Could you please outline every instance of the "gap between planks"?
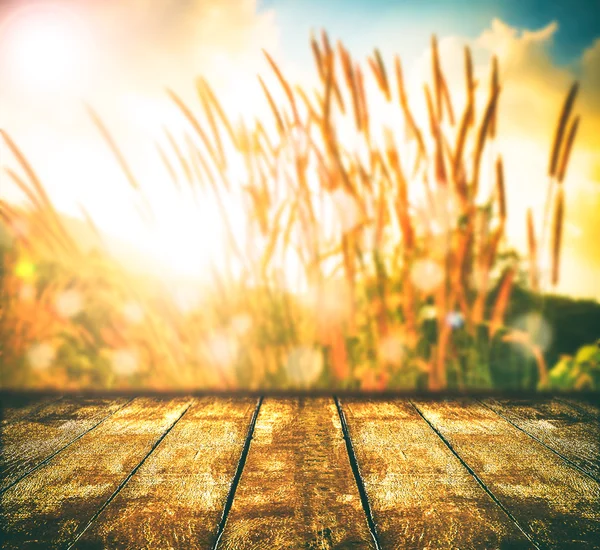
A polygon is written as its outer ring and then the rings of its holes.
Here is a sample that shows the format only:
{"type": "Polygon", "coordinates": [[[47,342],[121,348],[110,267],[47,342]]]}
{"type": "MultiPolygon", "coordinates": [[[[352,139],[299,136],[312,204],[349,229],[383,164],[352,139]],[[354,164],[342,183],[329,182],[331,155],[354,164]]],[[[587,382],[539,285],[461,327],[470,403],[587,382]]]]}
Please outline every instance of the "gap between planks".
{"type": "Polygon", "coordinates": [[[597,477],[578,465],[559,451],[555,449],[527,430],[523,428],[499,411],[489,405],[480,399],[476,399],[480,404],[525,434],[529,437],[537,442],[556,455],[570,467],[572,467],[580,473],[586,476],[595,482],[600,483],[600,478],[597,477]]]}
{"type": "MultiPolygon", "coordinates": [[[[70,441],[52,453],[37,464],[22,474],[8,485],[0,490],[0,495],[4,494],[7,491],[43,466],[47,464],[60,453],[68,448],[83,437],[91,432],[119,411],[134,401],[135,396],[102,418],[95,424],[87,429],[70,441]]],[[[62,399],[62,397],[45,404],[43,405],[48,405],[53,404],[62,399]]],[[[35,412],[39,412],[37,408],[35,412]]],[[[43,409],[43,406],[38,409],[43,409]]]]}
{"type": "Polygon", "coordinates": [[[246,462],[247,455],[248,455],[258,416],[264,397],[260,396],[249,425],[248,431],[237,467],[231,484],[229,493],[226,500],[221,519],[218,526],[214,545],[212,546],[212,550],[216,550],[222,537],[235,496],[236,491],[246,462]]]}
{"type": "Polygon", "coordinates": [[[465,461],[454,448],[451,444],[442,434],[425,416],[416,404],[411,400],[408,401],[416,411],[460,462],[463,466],[476,481],[480,486],[521,532],[533,546],[539,550],[543,549],[539,544],[521,525],[516,518],[502,503],[498,498],[487,486],[477,474],[465,461]]]}
{"type": "Polygon", "coordinates": [[[366,516],[370,532],[377,550],[381,550],[381,546],[370,504],[364,483],[360,471],[357,459],[349,432],[348,427],[343,409],[338,397],[334,396],[333,398],[337,409],[341,424],[349,460],[355,479],[359,493],[364,512],[366,516]]]}
{"type": "Polygon", "coordinates": [[[192,406],[193,400],[185,407],[183,411],[176,419],[163,433],[153,445],[151,449],[133,469],[129,474],[119,485],[113,493],[90,519],[82,530],[80,530],[71,542],[66,548],[66,550],[71,550],[82,536],[89,528],[105,509],[116,497],[123,488],[160,444],[192,406]]]}

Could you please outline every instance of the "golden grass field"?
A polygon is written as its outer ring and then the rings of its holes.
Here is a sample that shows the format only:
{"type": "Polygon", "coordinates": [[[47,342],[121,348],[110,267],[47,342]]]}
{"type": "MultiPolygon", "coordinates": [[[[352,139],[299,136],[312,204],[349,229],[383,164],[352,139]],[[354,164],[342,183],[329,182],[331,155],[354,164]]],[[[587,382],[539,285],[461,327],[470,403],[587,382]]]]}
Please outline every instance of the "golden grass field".
{"type": "MultiPolygon", "coordinates": [[[[508,217],[502,155],[495,149],[497,109],[502,89],[496,59],[492,61],[488,82],[474,82],[470,49],[464,50],[466,104],[460,109],[451,96],[440,64],[435,36],[431,46],[433,73],[424,87],[429,120],[420,126],[405,91],[401,59],[386,67],[378,50],[365,64],[355,61],[341,43],[333,47],[325,33],[310,43],[321,84],[318,91],[291,85],[266,53],[281,89],[271,90],[259,76],[272,118],[245,125],[231,122],[206,80],[198,80],[199,111],[170,90],[169,96],[188,121],[189,135],[168,137],[173,151],[157,150],[171,174],[175,192],[213,201],[228,240],[220,262],[214,264],[196,309],[183,309],[150,277],[135,276],[102,249],[84,252],[67,229],[25,154],[4,130],[1,136],[22,169],[7,174],[29,199],[27,208],[0,202],[0,214],[12,242],[4,248],[0,332],[3,388],[290,389],[411,390],[488,389],[494,386],[489,367],[493,350],[503,343],[513,350],[525,349],[535,364],[536,376],[523,387],[549,388],[549,372],[536,333],[543,329],[543,318],[534,317],[525,329],[506,326],[505,315],[514,285],[525,272],[529,290],[541,296],[558,282],[564,213],[564,180],[579,121],[574,114],[577,82],[566,93],[549,156],[547,196],[539,200],[544,206],[543,227],[534,227],[532,210],[527,213],[528,257],[520,260],[504,235],[508,217]],[[387,105],[402,118],[402,128],[386,127],[369,117],[373,97],[366,94],[365,81],[372,78],[387,105]],[[232,204],[244,204],[245,235],[233,230],[232,204]],[[475,88],[487,87],[487,100],[481,109],[475,100],[475,88]],[[231,165],[243,167],[245,186],[231,178],[231,165]],[[343,129],[351,126],[358,142],[350,144],[343,129]],[[550,281],[545,280],[539,265],[551,265],[550,281]]],[[[155,213],[119,148],[98,114],[90,108],[89,114],[115,156],[139,202],[140,214],[151,227],[155,213]]],[[[102,241],[102,234],[85,210],[86,222],[102,241]]],[[[589,388],[589,376],[576,383],[589,388]]]]}

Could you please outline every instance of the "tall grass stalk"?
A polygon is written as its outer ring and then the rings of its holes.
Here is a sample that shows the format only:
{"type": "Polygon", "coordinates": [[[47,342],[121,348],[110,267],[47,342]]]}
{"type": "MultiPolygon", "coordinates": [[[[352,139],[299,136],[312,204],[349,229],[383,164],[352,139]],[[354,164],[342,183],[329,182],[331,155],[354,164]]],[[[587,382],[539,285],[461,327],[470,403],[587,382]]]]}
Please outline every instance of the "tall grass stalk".
{"type": "MultiPolygon", "coordinates": [[[[485,109],[477,113],[472,53],[465,47],[465,101],[461,112],[450,93],[434,35],[431,42],[432,82],[424,86],[428,120],[419,120],[410,105],[400,60],[396,55],[391,72],[378,49],[367,61],[367,72],[340,42],[333,48],[326,33],[310,41],[320,85],[318,91],[290,84],[274,58],[264,53],[277,88],[267,85],[266,74],[258,79],[271,115],[249,126],[231,121],[217,96],[203,78],[196,81],[200,110],[197,114],[172,90],[166,92],[190,126],[180,140],[165,128],[170,154],[157,143],[157,151],[168,172],[174,193],[183,195],[185,183],[194,194],[212,197],[226,234],[225,269],[212,267],[212,298],[194,313],[182,314],[167,298],[140,290],[130,276],[105,256],[94,267],[106,276],[114,308],[103,317],[104,329],[88,338],[101,349],[131,344],[145,350],[145,375],[127,383],[210,388],[285,387],[292,385],[379,389],[386,387],[426,387],[433,391],[466,384],[488,359],[482,342],[503,331],[505,339],[524,337],[507,334],[504,319],[519,266],[512,264],[495,276],[500,256],[506,251],[507,193],[502,157],[494,151],[501,87],[497,58],[493,58],[485,109]],[[300,349],[315,350],[327,367],[307,382],[290,367],[289,358],[300,349]],[[144,304],[146,318],[138,328],[125,327],[116,314],[118,304],[131,297],[144,304]],[[393,105],[403,120],[407,135],[372,118],[374,105],[380,100],[393,105]],[[228,327],[241,314],[252,322],[246,335],[236,335],[232,350],[213,349],[231,340],[228,327]],[[494,192],[486,204],[479,203],[484,158],[490,158],[494,192]],[[242,236],[234,229],[232,203],[244,203],[248,233],[242,236]],[[339,128],[349,119],[363,152],[354,150],[339,128]],[[298,266],[296,288],[289,289],[280,280],[291,264],[298,266]],[[231,177],[230,166],[244,166],[243,184],[231,177]],[[366,78],[374,78],[379,98],[367,93],[366,78]],[[198,356],[197,341],[210,351],[198,356]],[[335,217],[336,205],[346,218],[335,217]],[[490,308],[490,292],[498,291],[490,308]],[[314,297],[305,304],[302,293],[314,297]]],[[[42,264],[55,250],[63,253],[65,273],[75,273],[86,261],[26,159],[6,133],[1,134],[27,177],[8,172],[34,208],[31,215],[1,203],[0,215],[8,225],[20,218],[31,220],[33,232],[20,243],[42,264]]],[[[564,213],[563,181],[580,119],[570,122],[578,87],[575,83],[567,95],[557,126],[549,164],[550,183],[539,240],[534,230],[532,210],[527,213],[528,248],[531,286],[537,291],[539,260],[544,248],[548,213],[555,194],[552,242],[552,284],[558,280],[564,213]]],[[[154,208],[100,117],[89,107],[89,114],[143,205],[143,213],[151,219],[154,208]]],[[[8,331],[0,335],[14,347],[13,358],[23,351],[23,339],[8,331]]],[[[27,315],[15,299],[10,302],[10,317],[22,326],[27,315]]],[[[546,380],[546,367],[538,349],[532,346],[542,381],[546,380]]],[[[1,283],[15,293],[19,283],[11,274],[1,283]]],[[[77,321],[60,321],[77,335],[77,321]]],[[[92,274],[86,272],[87,291],[93,295],[92,274]]],[[[87,223],[101,236],[86,210],[87,223]]],[[[32,328],[31,341],[42,338],[32,328]]],[[[69,284],[58,279],[57,286],[67,288],[69,284]]],[[[112,374],[110,384],[121,383],[112,374]]]]}

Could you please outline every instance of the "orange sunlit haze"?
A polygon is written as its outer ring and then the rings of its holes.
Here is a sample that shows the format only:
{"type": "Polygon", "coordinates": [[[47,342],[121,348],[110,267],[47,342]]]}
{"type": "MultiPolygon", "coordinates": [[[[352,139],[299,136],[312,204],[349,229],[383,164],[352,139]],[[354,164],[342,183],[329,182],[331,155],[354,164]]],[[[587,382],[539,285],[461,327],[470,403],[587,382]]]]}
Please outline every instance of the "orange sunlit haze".
{"type": "Polygon", "coordinates": [[[184,0],[5,0],[0,3],[0,245],[1,252],[0,388],[293,389],[396,390],[597,388],[600,378],[600,245],[600,17],[587,0],[567,10],[541,2],[517,3],[482,1],[401,3],[388,1],[184,0]]]}

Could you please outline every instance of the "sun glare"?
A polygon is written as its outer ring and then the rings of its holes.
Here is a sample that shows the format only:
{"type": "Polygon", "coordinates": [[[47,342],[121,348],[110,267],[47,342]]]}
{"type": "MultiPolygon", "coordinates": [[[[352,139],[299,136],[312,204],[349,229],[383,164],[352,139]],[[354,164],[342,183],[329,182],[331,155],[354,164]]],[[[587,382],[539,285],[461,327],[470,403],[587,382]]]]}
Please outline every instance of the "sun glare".
{"type": "Polygon", "coordinates": [[[0,46],[9,81],[22,92],[29,93],[37,92],[44,93],[76,91],[82,83],[86,50],[86,42],[82,22],[70,11],[64,7],[36,4],[25,9],[15,12],[0,29],[0,46]]]}

